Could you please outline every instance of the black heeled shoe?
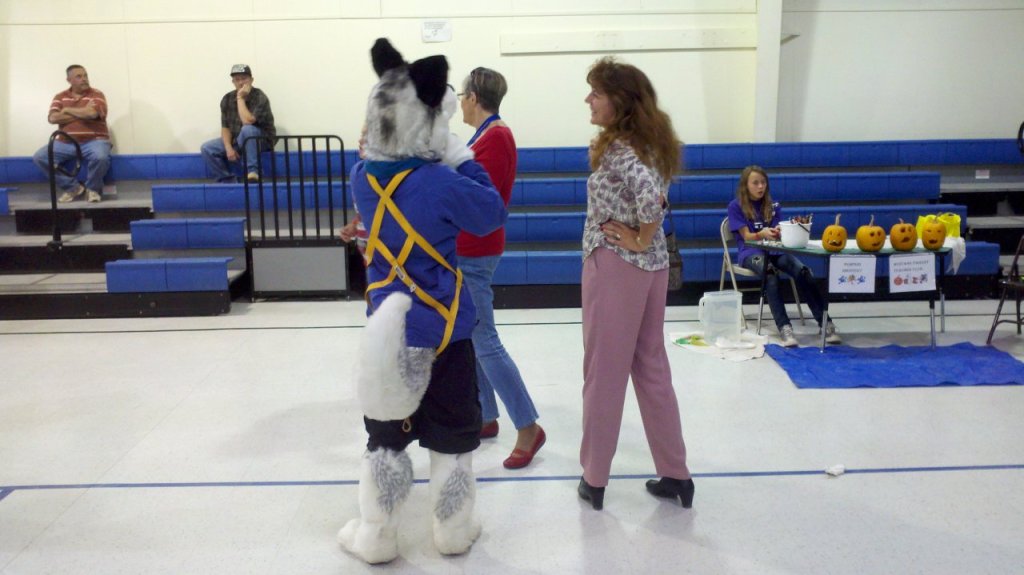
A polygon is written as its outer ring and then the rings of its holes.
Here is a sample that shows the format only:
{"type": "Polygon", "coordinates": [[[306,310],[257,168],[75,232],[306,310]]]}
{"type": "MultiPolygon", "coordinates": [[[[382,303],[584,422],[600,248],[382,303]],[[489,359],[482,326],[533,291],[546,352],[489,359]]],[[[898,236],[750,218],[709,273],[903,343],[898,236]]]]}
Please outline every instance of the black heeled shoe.
{"type": "Polygon", "coordinates": [[[692,479],[683,480],[665,477],[658,480],[648,480],[646,483],[646,488],[648,492],[657,497],[670,498],[679,498],[682,507],[687,508],[691,508],[695,491],[695,487],[692,479]]]}
{"type": "Polygon", "coordinates": [[[603,506],[603,500],[605,489],[604,487],[596,487],[590,486],[581,476],[581,479],[578,488],[578,493],[580,498],[591,503],[594,510],[602,510],[603,506]]]}

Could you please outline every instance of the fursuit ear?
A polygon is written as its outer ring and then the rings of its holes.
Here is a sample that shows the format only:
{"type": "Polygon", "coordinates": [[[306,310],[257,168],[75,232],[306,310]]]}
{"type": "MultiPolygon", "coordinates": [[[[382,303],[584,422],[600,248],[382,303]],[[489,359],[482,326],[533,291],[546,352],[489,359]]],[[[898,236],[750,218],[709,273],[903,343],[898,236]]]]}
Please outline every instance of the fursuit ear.
{"type": "Polygon", "coordinates": [[[414,62],[410,66],[410,75],[416,88],[418,98],[428,106],[434,108],[440,105],[447,89],[448,67],[446,57],[437,54],[414,62]]]}
{"type": "Polygon", "coordinates": [[[401,54],[394,48],[386,38],[378,38],[371,49],[371,57],[374,69],[379,78],[387,71],[401,66],[405,64],[401,54]]]}

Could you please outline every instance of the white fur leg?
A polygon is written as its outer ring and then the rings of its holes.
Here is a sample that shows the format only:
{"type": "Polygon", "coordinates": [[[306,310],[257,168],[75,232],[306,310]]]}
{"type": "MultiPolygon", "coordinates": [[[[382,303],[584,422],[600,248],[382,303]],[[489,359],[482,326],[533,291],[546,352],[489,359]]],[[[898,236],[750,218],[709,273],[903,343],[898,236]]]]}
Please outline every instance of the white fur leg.
{"type": "Polygon", "coordinates": [[[359,489],[359,503],[361,518],[350,520],[338,533],[338,541],[347,551],[372,564],[389,562],[398,556],[397,536],[398,516],[401,505],[408,496],[413,480],[412,463],[407,453],[384,449],[379,449],[364,455],[361,465],[359,489]]]}
{"type": "Polygon", "coordinates": [[[418,408],[429,381],[431,365],[434,357],[434,350],[429,348],[410,348],[405,346],[405,317],[412,304],[411,296],[397,291],[388,296],[370,317],[362,335],[361,346],[356,370],[357,396],[364,414],[371,419],[382,421],[403,420],[418,408]]]}
{"type": "Polygon", "coordinates": [[[475,480],[472,469],[472,452],[452,455],[430,451],[431,468],[430,483],[431,502],[433,509],[433,528],[435,545],[442,554],[449,555],[461,554],[468,551],[481,532],[481,526],[474,515],[475,493],[475,480]]]}

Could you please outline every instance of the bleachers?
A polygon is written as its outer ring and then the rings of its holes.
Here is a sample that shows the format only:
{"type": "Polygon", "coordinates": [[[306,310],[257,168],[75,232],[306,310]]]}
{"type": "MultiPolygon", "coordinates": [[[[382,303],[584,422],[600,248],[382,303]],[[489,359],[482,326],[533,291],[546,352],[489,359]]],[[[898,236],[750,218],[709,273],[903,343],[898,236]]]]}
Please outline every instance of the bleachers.
{"type": "MultiPolygon", "coordinates": [[[[243,184],[162,184],[151,187],[154,212],[200,212],[245,211],[245,192],[243,184]]],[[[295,209],[302,207],[312,209],[318,204],[322,209],[332,205],[336,210],[348,205],[346,196],[342,192],[342,185],[338,183],[332,185],[329,192],[326,182],[316,184],[308,183],[300,190],[298,184],[290,185],[286,182],[278,182],[277,186],[267,183],[263,189],[263,201],[265,206],[269,207],[273,205],[276,197],[277,204],[282,207],[291,205],[295,209]]],[[[249,199],[253,207],[259,206],[259,187],[250,186],[249,199]]]]}
{"type": "MultiPolygon", "coordinates": [[[[814,214],[814,238],[840,213],[851,236],[874,215],[876,224],[887,228],[900,219],[914,223],[919,215],[949,211],[961,215],[963,233],[970,228],[965,207],[941,202],[942,166],[1016,166],[1022,163],[1013,139],[920,141],[689,145],[684,151],[686,173],[674,180],[669,191],[674,223],[685,264],[684,277],[689,282],[717,284],[723,254],[717,232],[727,204],[734,196],[740,170],[751,162],[771,171],[772,196],[784,204],[788,214],[814,214]]],[[[227,269],[243,270],[245,186],[202,183],[209,178],[199,154],[114,156],[112,171],[116,179],[151,181],[152,219],[133,221],[130,226],[133,259],[107,263],[108,292],[117,293],[226,289],[227,269]]],[[[582,265],[580,246],[586,203],[587,148],[531,148],[519,150],[519,177],[514,187],[507,230],[508,247],[495,275],[495,286],[570,286],[579,283],[582,265]]],[[[331,205],[337,211],[348,207],[348,194],[340,183],[328,187],[325,180],[313,182],[313,174],[322,179],[330,169],[336,179],[342,167],[342,152],[320,153],[279,155],[275,160],[278,172],[303,170],[307,183],[302,188],[281,178],[263,185],[263,203],[300,210],[331,205]]],[[[968,241],[968,254],[959,275],[993,278],[999,273],[999,247],[993,243],[968,241]]],[[[43,182],[43,178],[29,158],[0,158],[0,185],[43,182]]],[[[0,216],[8,212],[8,189],[0,186],[0,216]]],[[[807,262],[817,274],[823,273],[824,263],[815,259],[807,262]]],[[[249,186],[250,202],[259,206],[258,187],[249,186]]],[[[343,152],[346,168],[356,163],[353,151],[343,152]]],[[[117,208],[118,202],[103,202],[102,208],[117,208]]]]}
{"type": "Polygon", "coordinates": [[[131,241],[133,250],[202,249],[235,248],[244,248],[245,243],[244,232],[244,218],[240,217],[230,218],[176,218],[139,220],[131,223],[131,241]]]}
{"type": "Polygon", "coordinates": [[[228,290],[228,264],[232,258],[224,257],[206,257],[200,258],[146,259],[117,260],[105,263],[108,293],[198,292],[222,292],[228,290]]]}
{"type": "MultiPolygon", "coordinates": [[[[937,201],[939,197],[940,175],[936,172],[914,172],[853,173],[828,173],[814,174],[783,173],[771,176],[772,195],[776,200],[788,203],[797,202],[828,202],[851,201],[870,202],[937,201]]],[[[511,207],[586,205],[586,178],[580,177],[545,178],[518,179],[513,189],[511,207]]],[[[738,179],[738,175],[712,175],[684,176],[676,178],[670,188],[669,199],[674,204],[707,204],[726,205],[734,198],[738,179]]]]}
{"type": "MultiPolygon", "coordinates": [[[[1021,164],[1021,158],[1014,139],[973,139],[841,142],[699,144],[688,144],[684,150],[684,165],[687,170],[740,170],[749,164],[757,164],[767,169],[788,168],[804,168],[820,170],[852,168],[1021,164]]],[[[589,172],[587,148],[583,147],[520,149],[518,172],[522,173],[569,172],[589,172]]]]}

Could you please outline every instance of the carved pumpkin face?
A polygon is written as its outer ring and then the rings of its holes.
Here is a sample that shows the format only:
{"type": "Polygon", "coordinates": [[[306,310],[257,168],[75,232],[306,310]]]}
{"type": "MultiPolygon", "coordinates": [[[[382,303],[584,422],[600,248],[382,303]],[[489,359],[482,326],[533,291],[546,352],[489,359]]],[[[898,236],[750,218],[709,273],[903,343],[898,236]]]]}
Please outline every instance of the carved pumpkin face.
{"type": "Polygon", "coordinates": [[[913,250],[917,243],[917,233],[915,227],[908,223],[904,223],[901,218],[898,224],[893,225],[890,231],[890,242],[893,248],[899,251],[909,251],[913,250]]]}
{"type": "Polygon", "coordinates": [[[859,227],[856,234],[856,241],[859,248],[865,252],[876,252],[880,250],[884,244],[886,236],[884,229],[882,227],[874,225],[874,216],[872,215],[869,224],[859,227]]]}
{"type": "Polygon", "coordinates": [[[933,220],[923,224],[921,235],[921,240],[924,247],[930,250],[936,250],[942,247],[947,233],[945,224],[937,220],[933,220]]]}
{"type": "Polygon", "coordinates": [[[826,227],[822,236],[822,246],[826,251],[833,252],[838,252],[845,248],[847,240],[847,231],[839,223],[841,214],[837,214],[834,224],[826,227]]]}

